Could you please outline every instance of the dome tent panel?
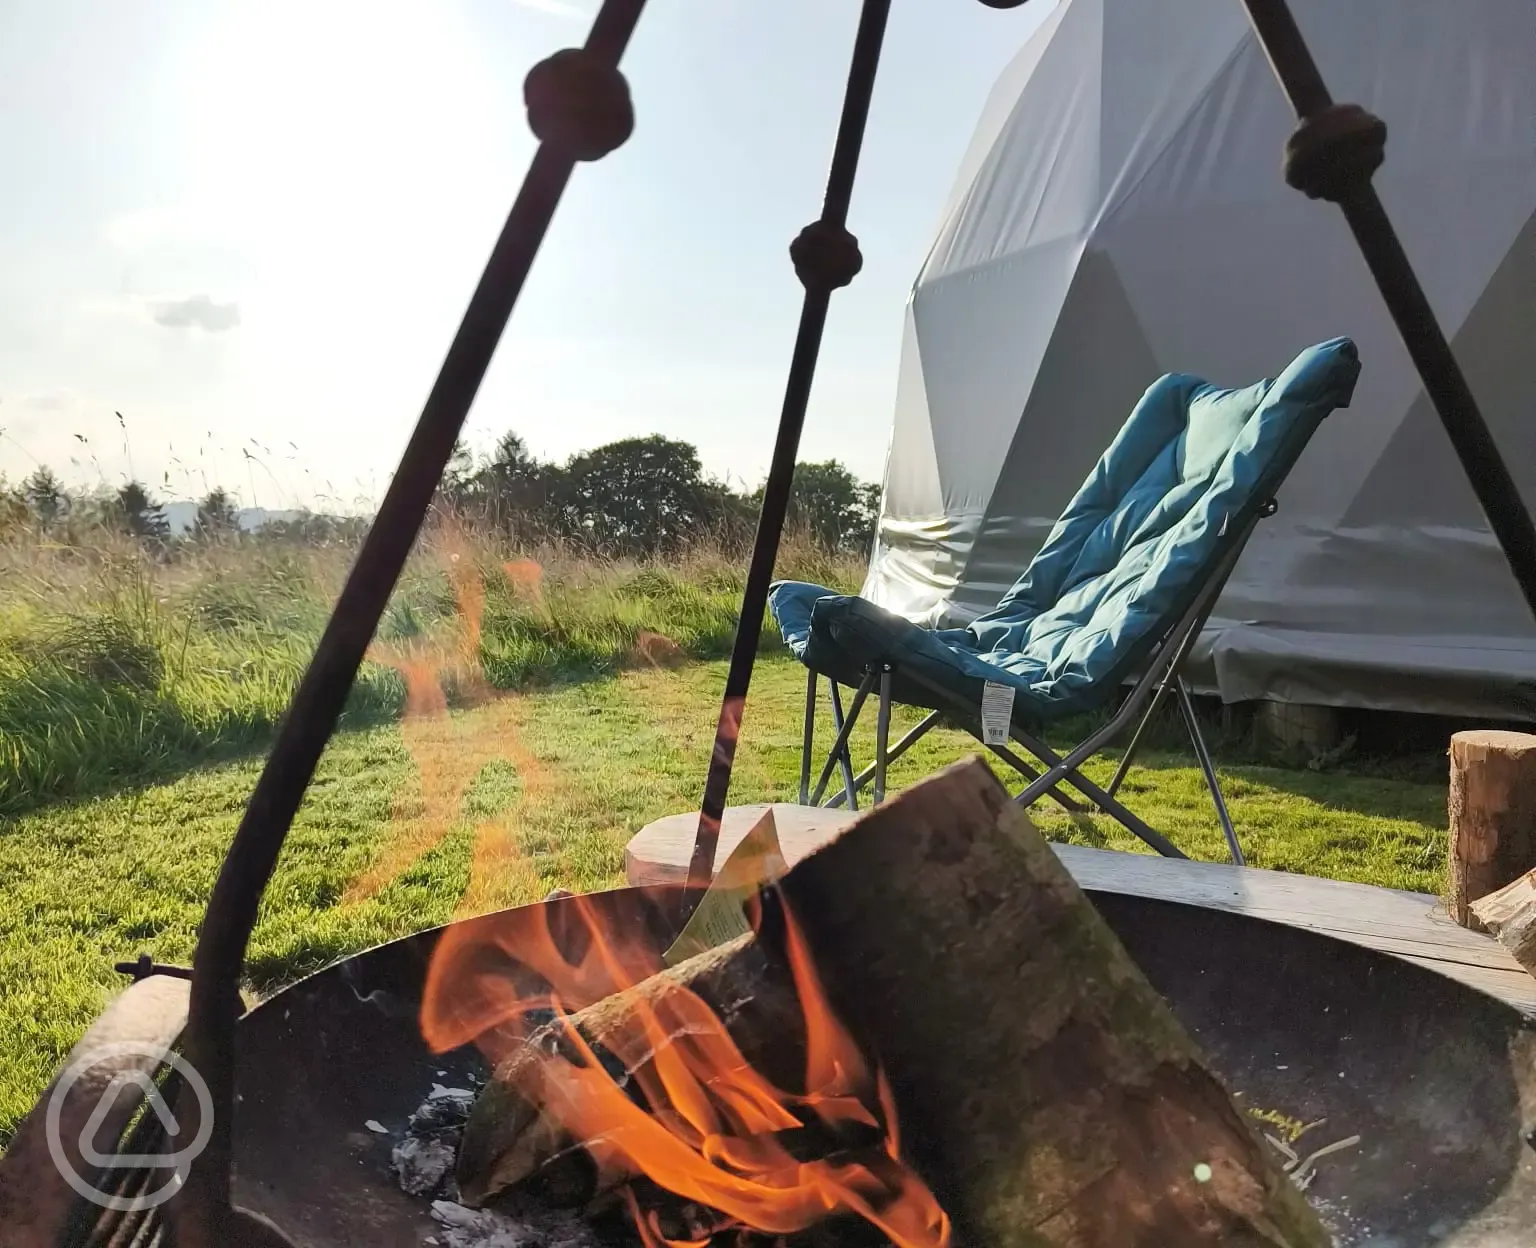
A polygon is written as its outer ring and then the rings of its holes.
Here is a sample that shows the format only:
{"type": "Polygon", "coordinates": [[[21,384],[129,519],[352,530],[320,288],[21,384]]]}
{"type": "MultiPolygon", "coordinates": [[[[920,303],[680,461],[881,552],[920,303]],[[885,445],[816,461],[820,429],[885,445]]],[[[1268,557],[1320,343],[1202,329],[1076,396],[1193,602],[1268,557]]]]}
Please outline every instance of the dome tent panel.
{"type": "MultiPolygon", "coordinates": [[[[1272,372],[1305,343],[1343,333],[1358,341],[1365,367],[1353,406],[1329,419],[1286,487],[1279,514],[1258,531],[1201,644],[1206,686],[1233,700],[1287,695],[1271,686],[1280,654],[1298,700],[1496,715],[1529,713],[1522,681],[1536,682],[1536,640],[1511,578],[1342,218],[1283,184],[1279,155],[1294,121],[1238,6],[1203,0],[1062,0],[993,93],[986,154],[971,153],[936,246],[914,289],[913,353],[919,358],[943,511],[925,513],[888,495],[865,595],[924,623],[962,623],[989,605],[1036,550],[1066,490],[1079,481],[1136,395],[1161,372],[1193,371],[1220,383],[1272,372]],[[1077,250],[1065,280],[1038,251],[1067,245],[1077,250]],[[1037,264],[1052,276],[1035,284],[1005,280],[1037,264]],[[1095,166],[1094,195],[1083,197],[1084,168],[1095,166]]],[[[1296,15],[1337,98],[1357,101],[1388,120],[1387,162],[1375,181],[1522,490],[1536,492],[1530,429],[1536,391],[1536,252],[1527,233],[1536,207],[1536,28],[1525,0],[1478,0],[1450,7],[1424,0],[1295,0],[1296,15]]],[[[887,481],[900,479],[904,440],[893,439],[887,481]]]]}

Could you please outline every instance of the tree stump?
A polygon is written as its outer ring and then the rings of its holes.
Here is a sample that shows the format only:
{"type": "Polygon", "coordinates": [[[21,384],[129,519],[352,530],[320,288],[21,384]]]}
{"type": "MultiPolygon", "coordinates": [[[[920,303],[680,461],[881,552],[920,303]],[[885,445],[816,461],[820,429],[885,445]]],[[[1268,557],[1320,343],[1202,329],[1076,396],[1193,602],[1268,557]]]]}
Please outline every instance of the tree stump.
{"type": "Polygon", "coordinates": [[[796,864],[780,887],[805,933],[830,997],[849,1024],[872,1041],[895,1094],[904,1148],[956,1224],[956,1242],[1018,1248],[1322,1248],[1332,1240],[1179,1022],[1041,836],[985,764],[975,758],[938,774],[862,816],[831,844],[796,864]]]}
{"type": "Polygon", "coordinates": [[[1471,903],[1506,886],[1536,866],[1536,735],[1505,731],[1481,730],[1454,733],[1450,744],[1448,910],[1457,923],[1478,931],[1485,930],[1470,908],[1471,903]]]}

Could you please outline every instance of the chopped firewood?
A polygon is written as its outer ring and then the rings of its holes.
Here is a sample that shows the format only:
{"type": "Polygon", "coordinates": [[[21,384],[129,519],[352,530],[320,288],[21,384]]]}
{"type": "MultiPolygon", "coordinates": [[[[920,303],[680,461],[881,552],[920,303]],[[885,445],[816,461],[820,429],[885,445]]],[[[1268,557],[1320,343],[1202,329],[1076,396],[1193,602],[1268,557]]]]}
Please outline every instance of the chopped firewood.
{"type": "Polygon", "coordinates": [[[1533,869],[1510,884],[1472,903],[1470,909],[1473,916],[1494,935],[1526,970],[1536,976],[1536,869],[1533,869]]]}
{"type": "Polygon", "coordinates": [[[1448,801],[1449,829],[1449,910],[1455,921],[1476,931],[1479,925],[1471,904],[1507,886],[1536,865],[1536,735],[1497,730],[1474,730],[1455,733],[1451,739],[1448,801]]]}
{"type": "Polygon", "coordinates": [[[1203,1055],[1033,826],[983,762],[973,760],[948,769],[869,812],[784,877],[781,891],[807,938],[829,996],[854,1031],[871,1040],[895,1095],[904,1151],[955,1222],[957,1240],[1007,1248],[1125,1248],[1175,1244],[1183,1248],[1323,1248],[1331,1238],[1203,1055]]]}
{"type": "MultiPolygon", "coordinates": [[[[639,1065],[652,1059],[654,1047],[639,1020],[660,997],[682,984],[710,1005],[749,1062],[772,1077],[796,1070],[803,1049],[803,1030],[792,984],[777,962],[764,956],[750,934],[715,949],[703,952],[571,1015],[568,1022],[623,1084],[639,1065]]],[[[464,1130],[457,1165],[457,1180],[462,1201],[473,1206],[536,1176],[547,1179],[554,1164],[573,1160],[576,1143],[539,1111],[540,1092],[547,1056],[560,1052],[571,1058],[565,1025],[557,1021],[540,1028],[499,1065],[477,1099],[464,1130]]],[[[593,1189],[580,1190],[568,1198],[591,1196],[593,1189]]],[[[569,1185],[569,1177],[561,1174],[561,1186],[569,1185]]]]}
{"type": "MultiPolygon", "coordinates": [[[[956,1240],[1007,1248],[1216,1248],[1324,1248],[1331,1240],[1260,1134],[1097,912],[985,765],[977,760],[944,772],[867,814],[781,879],[779,895],[801,928],[827,998],[885,1072],[903,1152],[954,1221],[956,1240]]],[[[787,929],[770,895],[759,931],[698,956],[570,1016],[569,1023],[632,1097],[635,1080],[623,1078],[655,1057],[656,1045],[636,1020],[679,981],[716,1011],[746,1060],[781,1087],[791,1084],[806,1050],[804,1028],[783,942],[787,929]]],[[[471,1113],[457,1167],[461,1199],[475,1205],[582,1152],[539,1114],[549,1054],[578,1059],[563,1026],[554,1023],[503,1060],[471,1113]]]]}

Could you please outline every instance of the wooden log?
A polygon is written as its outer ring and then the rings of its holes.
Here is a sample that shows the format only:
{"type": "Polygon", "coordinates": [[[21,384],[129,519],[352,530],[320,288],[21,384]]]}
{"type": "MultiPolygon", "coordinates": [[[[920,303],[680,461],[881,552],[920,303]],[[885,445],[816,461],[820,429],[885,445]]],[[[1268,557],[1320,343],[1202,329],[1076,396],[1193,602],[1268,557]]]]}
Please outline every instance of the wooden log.
{"type": "MultiPolygon", "coordinates": [[[[701,997],[721,1020],[746,1059],[770,1077],[784,1082],[803,1062],[803,1030],[799,1007],[790,977],[779,962],[764,955],[750,935],[698,955],[573,1014],[570,1023],[619,1078],[625,1078],[650,1057],[652,1045],[640,1020],[644,1010],[654,1011],[656,1003],[680,984],[701,997]]],[[[539,1029],[499,1064],[473,1106],[459,1146],[456,1176],[462,1202],[477,1207],[496,1194],[537,1177],[552,1181],[574,1205],[594,1190],[580,1191],[580,1174],[549,1174],[551,1165],[571,1158],[574,1142],[540,1113],[540,1094],[549,1054],[569,1052],[564,1027],[553,1023],[539,1029]]]]}
{"type": "Polygon", "coordinates": [[[938,774],[863,816],[831,844],[799,863],[782,882],[783,894],[806,935],[831,999],[855,1033],[871,1039],[895,1093],[904,1151],[956,1223],[956,1241],[1006,1248],[1321,1248],[1331,1239],[1175,1017],[991,771],[975,758],[938,774]]]}
{"type": "Polygon", "coordinates": [[[1470,908],[1473,917],[1499,940],[1528,972],[1536,977],[1536,868],[1503,888],[1471,903],[1470,908]]]}
{"type": "Polygon", "coordinates": [[[1504,731],[1480,730],[1454,733],[1450,745],[1448,910],[1457,923],[1481,931],[1470,904],[1508,885],[1536,865],[1536,735],[1504,731]]]}

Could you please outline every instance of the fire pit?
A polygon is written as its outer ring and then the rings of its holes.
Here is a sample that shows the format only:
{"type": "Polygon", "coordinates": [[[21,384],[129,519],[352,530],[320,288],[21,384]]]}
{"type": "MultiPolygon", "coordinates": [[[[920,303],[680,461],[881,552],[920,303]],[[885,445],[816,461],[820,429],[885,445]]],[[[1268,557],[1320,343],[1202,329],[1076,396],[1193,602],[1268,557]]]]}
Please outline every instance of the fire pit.
{"type": "MultiPolygon", "coordinates": [[[[1132,897],[1095,894],[1095,905],[1248,1106],[1307,1123],[1326,1120],[1294,1145],[1299,1154],[1355,1134],[1361,1144],[1319,1160],[1309,1192],[1344,1248],[1528,1248],[1536,1221],[1536,1154],[1526,1136],[1536,1117],[1536,1032],[1518,1012],[1464,986],[1389,956],[1302,931],[1230,914],[1132,897]]],[[[402,1192],[390,1156],[433,1087],[470,1088],[488,1072],[472,1047],[434,1056],[421,1039],[418,1014],[427,968],[443,932],[436,930],[391,943],[303,981],[261,1005],[240,1023],[242,1061],[236,1143],[236,1192],[239,1203],[269,1216],[303,1248],[352,1243],[415,1248],[445,1234],[427,1199],[402,1192]]],[[[594,896],[590,901],[618,922],[670,942],[677,890],[632,888],[594,896]]],[[[489,929],[501,920],[495,914],[469,923],[489,929]]],[[[543,904],[557,910],[575,904],[563,898],[543,904]]]]}

